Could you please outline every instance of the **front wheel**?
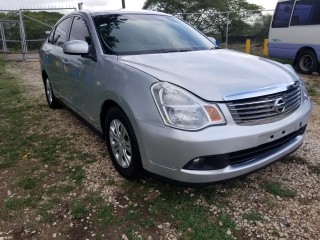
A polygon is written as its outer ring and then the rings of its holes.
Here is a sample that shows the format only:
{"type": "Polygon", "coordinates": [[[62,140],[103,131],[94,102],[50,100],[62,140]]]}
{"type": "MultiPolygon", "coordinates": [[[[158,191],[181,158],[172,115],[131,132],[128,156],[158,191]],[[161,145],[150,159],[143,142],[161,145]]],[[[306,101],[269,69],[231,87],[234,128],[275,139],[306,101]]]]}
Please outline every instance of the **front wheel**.
{"type": "Polygon", "coordinates": [[[45,80],[44,84],[45,86],[45,91],[46,97],[49,107],[55,109],[61,107],[61,106],[56,99],[54,95],[50,81],[48,77],[45,80]]]}
{"type": "Polygon", "coordinates": [[[319,64],[317,56],[314,51],[310,50],[306,50],[301,53],[300,53],[298,57],[296,66],[298,71],[299,72],[303,74],[309,75],[316,71],[317,71],[319,64]]]}
{"type": "Polygon", "coordinates": [[[134,179],[139,177],[142,167],[140,153],[138,145],[134,131],[127,116],[125,114],[119,107],[114,107],[108,111],[105,120],[105,138],[110,156],[115,167],[119,173],[123,176],[128,179],[134,179]]]}

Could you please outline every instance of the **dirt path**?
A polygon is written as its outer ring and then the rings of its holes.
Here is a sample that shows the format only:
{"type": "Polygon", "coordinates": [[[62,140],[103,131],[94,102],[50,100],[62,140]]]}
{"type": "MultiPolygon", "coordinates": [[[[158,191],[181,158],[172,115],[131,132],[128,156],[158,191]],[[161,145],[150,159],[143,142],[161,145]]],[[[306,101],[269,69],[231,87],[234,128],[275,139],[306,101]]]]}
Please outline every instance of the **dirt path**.
{"type": "Polygon", "coordinates": [[[317,239],[320,231],[320,140],[320,108],[319,101],[320,89],[315,81],[320,81],[320,77],[303,77],[312,84],[317,94],[314,98],[314,108],[305,143],[294,155],[263,170],[247,177],[224,184],[218,184],[205,189],[189,189],[168,185],[146,177],[138,182],[130,182],[123,180],[113,168],[102,140],[66,109],[51,110],[47,107],[39,67],[39,61],[22,63],[10,63],[7,67],[7,71],[18,80],[23,89],[22,93],[25,103],[36,108],[28,110],[21,121],[27,126],[25,137],[36,136],[26,148],[29,152],[20,155],[22,159],[26,156],[35,165],[36,171],[22,161],[7,169],[0,169],[0,200],[9,215],[0,215],[0,239],[48,239],[52,238],[65,239],[195,239],[213,233],[218,234],[216,239],[227,239],[233,236],[239,239],[317,239]],[[33,179],[43,176],[36,185],[39,191],[43,191],[35,205],[24,205],[19,209],[7,204],[9,200],[27,198],[35,189],[21,188],[20,176],[23,171],[31,173],[33,179]],[[39,154],[37,149],[43,145],[51,143],[56,137],[59,141],[51,153],[60,161],[51,163],[42,160],[51,157],[42,152],[39,154]],[[68,185],[72,190],[66,192],[60,189],[68,185]],[[57,203],[47,206],[54,200],[54,196],[58,198],[57,203]],[[44,221],[48,213],[52,220],[44,221]],[[49,190],[54,192],[49,195],[49,190]]]}

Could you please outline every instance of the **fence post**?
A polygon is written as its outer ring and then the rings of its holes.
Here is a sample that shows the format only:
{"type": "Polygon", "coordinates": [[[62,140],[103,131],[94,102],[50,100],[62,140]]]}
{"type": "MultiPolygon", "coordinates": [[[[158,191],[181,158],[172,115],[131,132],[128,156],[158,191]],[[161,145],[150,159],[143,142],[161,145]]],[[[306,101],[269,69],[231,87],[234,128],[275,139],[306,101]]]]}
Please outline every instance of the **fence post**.
{"type": "Polygon", "coordinates": [[[21,43],[23,55],[23,61],[26,61],[28,57],[28,50],[26,41],[26,37],[25,32],[23,19],[22,14],[22,10],[19,10],[19,23],[20,31],[21,43]]]}
{"type": "Polygon", "coordinates": [[[250,38],[249,40],[248,38],[246,41],[246,53],[249,54],[250,54],[251,42],[250,38]]]}
{"type": "Polygon", "coordinates": [[[227,12],[227,20],[226,35],[226,48],[228,48],[228,42],[229,32],[228,34],[229,30],[229,22],[230,12],[227,12]]]}
{"type": "Polygon", "coordinates": [[[264,42],[263,55],[267,57],[268,55],[268,39],[265,39],[264,42]]]}
{"type": "Polygon", "coordinates": [[[0,33],[3,47],[4,55],[4,60],[8,60],[7,54],[7,50],[6,41],[4,29],[3,23],[0,22],[0,33]]]}

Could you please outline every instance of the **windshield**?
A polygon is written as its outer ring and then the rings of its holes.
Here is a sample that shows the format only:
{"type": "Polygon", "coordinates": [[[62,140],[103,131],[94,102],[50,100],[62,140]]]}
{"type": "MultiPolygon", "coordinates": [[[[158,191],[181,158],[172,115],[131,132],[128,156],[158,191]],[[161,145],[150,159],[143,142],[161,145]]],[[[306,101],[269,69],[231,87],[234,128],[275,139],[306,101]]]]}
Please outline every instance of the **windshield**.
{"type": "Polygon", "coordinates": [[[117,14],[111,15],[102,15],[94,17],[94,21],[101,41],[104,49],[107,53],[123,55],[134,54],[160,53],[173,52],[203,50],[208,50],[214,48],[213,44],[199,32],[187,24],[174,17],[169,16],[132,14],[125,14],[123,15],[117,14]]]}

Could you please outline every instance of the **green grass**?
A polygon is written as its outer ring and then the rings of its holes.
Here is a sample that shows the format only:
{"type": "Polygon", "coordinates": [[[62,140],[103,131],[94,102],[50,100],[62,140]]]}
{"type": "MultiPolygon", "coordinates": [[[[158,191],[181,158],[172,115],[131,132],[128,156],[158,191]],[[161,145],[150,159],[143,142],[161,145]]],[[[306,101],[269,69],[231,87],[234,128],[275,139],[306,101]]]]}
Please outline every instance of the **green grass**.
{"type": "MultiPolygon", "coordinates": [[[[157,190],[161,192],[160,198],[158,198],[149,202],[148,211],[145,213],[143,208],[131,213],[134,217],[131,216],[130,221],[141,218],[142,219],[138,225],[143,227],[145,224],[153,226],[156,222],[158,218],[173,223],[177,230],[182,233],[181,239],[233,239],[233,237],[227,234],[228,228],[232,231],[235,229],[236,225],[234,221],[227,215],[221,215],[214,221],[212,221],[212,217],[209,211],[204,206],[196,205],[196,198],[190,196],[191,191],[175,186],[150,181],[142,186],[138,183],[133,182],[129,183],[125,183],[124,188],[128,194],[130,193],[130,199],[140,199],[149,194],[150,189],[157,190]],[[156,217],[150,222],[143,216],[149,216],[151,215],[156,217]],[[223,223],[221,227],[219,221],[223,223]]],[[[217,195],[211,198],[209,192],[207,198],[207,199],[212,201],[218,197],[217,195]]],[[[192,191],[195,196],[200,194],[196,191],[192,191]]],[[[216,190],[210,189],[211,193],[214,194],[216,190]]],[[[198,190],[205,192],[204,188],[203,190],[198,190]]]]}
{"type": "Polygon", "coordinates": [[[256,212],[250,212],[243,214],[243,218],[249,221],[262,221],[260,222],[264,221],[264,217],[260,214],[256,212]]]}
{"type": "Polygon", "coordinates": [[[139,230],[139,226],[136,224],[131,224],[125,228],[124,232],[128,238],[128,239],[133,240],[138,240],[141,238],[136,237],[134,233],[138,231],[139,230]]]}
{"type": "Polygon", "coordinates": [[[45,190],[44,188],[44,193],[49,196],[58,195],[63,195],[67,193],[69,193],[75,189],[75,186],[74,186],[70,184],[61,184],[63,185],[48,187],[45,190]]]}
{"type": "Polygon", "coordinates": [[[278,230],[274,228],[272,231],[272,235],[278,238],[280,238],[281,237],[279,231],[278,230]]]}
{"type": "Polygon", "coordinates": [[[7,198],[4,202],[4,207],[10,210],[19,210],[24,208],[25,207],[36,207],[38,202],[42,199],[39,198],[39,196],[33,196],[29,197],[13,198],[7,198]]]}
{"type": "Polygon", "coordinates": [[[33,189],[38,185],[36,184],[40,181],[37,178],[33,177],[32,177],[26,176],[28,177],[23,177],[18,180],[17,185],[18,186],[25,190],[29,190],[33,189]]]}
{"type": "Polygon", "coordinates": [[[104,226],[110,225],[114,223],[113,209],[112,206],[104,205],[103,205],[99,207],[96,213],[96,217],[99,223],[103,225],[104,226]]]}
{"type": "Polygon", "coordinates": [[[0,92],[1,96],[0,107],[0,142],[1,146],[0,151],[0,168],[6,168],[14,165],[19,157],[21,157],[21,137],[23,134],[25,126],[21,123],[21,118],[26,111],[27,107],[19,104],[22,100],[20,92],[20,88],[18,84],[16,79],[11,76],[4,71],[4,64],[1,60],[0,65],[0,92]]]}
{"type": "Polygon", "coordinates": [[[152,218],[142,219],[141,218],[140,223],[143,227],[144,226],[148,228],[153,228],[157,226],[157,222],[153,219],[155,218],[150,217],[152,218]]]}
{"type": "MultiPolygon", "coordinates": [[[[79,137],[75,134],[66,136],[64,132],[59,132],[52,134],[47,134],[48,130],[52,127],[48,120],[52,114],[47,105],[24,99],[22,94],[24,89],[20,87],[18,79],[5,71],[5,63],[0,60],[0,93],[1,97],[0,106],[0,170],[11,171],[8,181],[8,185],[9,189],[14,189],[15,194],[19,196],[5,199],[1,199],[2,204],[2,210],[0,213],[0,220],[13,220],[18,218],[22,220],[25,218],[24,214],[25,208],[32,208],[36,216],[40,216],[41,222],[47,223],[51,223],[56,219],[57,215],[56,211],[65,211],[60,206],[67,206],[70,210],[71,216],[75,219],[79,219],[85,217],[89,210],[86,202],[77,200],[72,202],[66,197],[71,192],[83,188],[79,188],[86,176],[85,174],[84,165],[97,161],[95,155],[81,152],[83,151],[74,145],[79,137]]],[[[104,200],[100,198],[90,200],[98,206],[96,214],[101,218],[101,223],[105,224],[113,219],[112,210],[109,206],[104,206],[104,200]]]]}
{"type": "Polygon", "coordinates": [[[29,103],[23,99],[21,92],[22,91],[16,78],[4,71],[3,61],[0,64],[0,91],[1,95],[0,108],[0,141],[1,145],[0,152],[0,169],[14,167],[20,160],[36,159],[45,164],[58,164],[63,152],[66,157],[73,156],[75,160],[81,160],[84,164],[94,162],[96,159],[92,156],[88,156],[75,148],[69,143],[77,137],[75,136],[64,136],[64,133],[49,136],[45,134],[47,128],[43,121],[47,114],[50,114],[48,107],[43,104],[37,104],[29,103]],[[32,133],[27,130],[34,128],[37,126],[37,131],[32,133]]]}
{"type": "Polygon", "coordinates": [[[76,200],[72,206],[71,211],[71,216],[76,219],[80,219],[85,217],[87,213],[87,211],[86,204],[83,202],[79,200],[77,200],[77,202],[76,200]]]}
{"type": "Polygon", "coordinates": [[[88,201],[90,204],[90,205],[96,207],[94,206],[99,206],[104,203],[104,199],[100,196],[96,194],[92,194],[92,192],[89,196],[88,201]]]}
{"type": "Polygon", "coordinates": [[[281,183],[275,182],[269,182],[265,184],[264,187],[267,192],[275,196],[285,197],[290,198],[294,198],[296,196],[296,192],[288,189],[284,188],[281,183]]]}
{"type": "Polygon", "coordinates": [[[80,185],[82,182],[84,178],[85,180],[85,172],[81,165],[77,165],[73,167],[72,168],[70,171],[70,176],[73,181],[78,185],[80,185]]]}
{"type": "Polygon", "coordinates": [[[142,215],[142,213],[139,208],[129,208],[128,212],[127,213],[124,218],[124,220],[136,220],[140,219],[141,215],[142,215]]]}
{"type": "Polygon", "coordinates": [[[60,198],[56,197],[53,197],[47,202],[38,206],[37,211],[38,215],[42,216],[40,220],[45,223],[52,223],[56,217],[52,211],[60,202],[61,201],[60,198]]]}
{"type": "Polygon", "coordinates": [[[307,81],[306,83],[306,87],[308,91],[309,96],[314,97],[316,97],[318,94],[320,87],[320,83],[316,80],[312,80],[314,79],[307,81]]]}

